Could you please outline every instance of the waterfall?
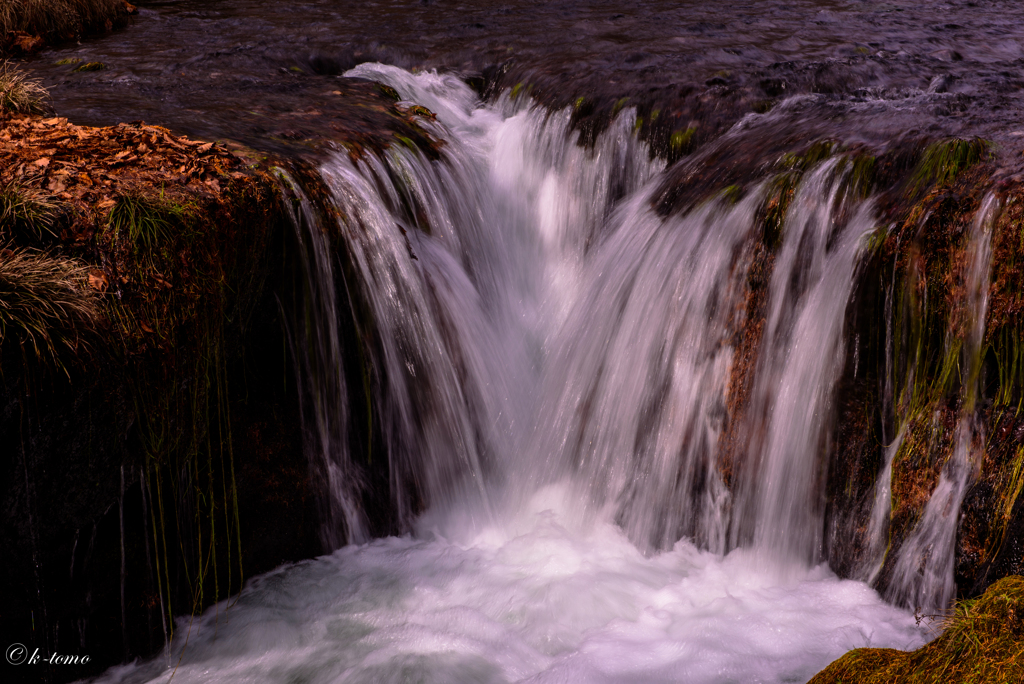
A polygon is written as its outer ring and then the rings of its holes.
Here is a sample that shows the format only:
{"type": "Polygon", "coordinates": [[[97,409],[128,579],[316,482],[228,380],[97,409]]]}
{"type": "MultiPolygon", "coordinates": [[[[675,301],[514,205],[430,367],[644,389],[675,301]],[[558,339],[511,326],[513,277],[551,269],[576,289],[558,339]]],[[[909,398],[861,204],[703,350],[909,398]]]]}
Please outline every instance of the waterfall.
{"type": "MultiPolygon", "coordinates": [[[[625,112],[589,151],[577,145],[565,112],[551,114],[505,99],[493,108],[480,108],[464,84],[451,77],[409,74],[394,67],[363,65],[350,74],[385,80],[410,102],[425,104],[437,112],[437,123],[423,122],[445,143],[438,163],[405,148],[392,149],[384,159],[336,154],[320,169],[337,207],[337,223],[373,325],[373,402],[382,415],[391,492],[401,525],[408,530],[425,509],[432,520],[479,526],[496,514],[495,505],[521,506],[539,487],[568,478],[578,495],[577,518],[613,518],[642,549],[667,548],[685,536],[720,554],[750,541],[775,555],[811,565],[820,559],[826,436],[830,423],[832,390],[841,369],[843,322],[861,242],[874,228],[870,203],[846,198],[848,164],[838,158],[822,165],[800,183],[785,223],[769,294],[769,310],[747,430],[745,479],[733,493],[722,479],[721,447],[736,336],[745,323],[743,299],[764,191],[757,187],[737,202],[724,195],[667,220],[652,211],[650,194],[660,167],[631,133],[632,113],[625,112]],[[857,205],[843,225],[835,221],[843,202],[857,205]]],[[[337,278],[328,268],[317,281],[337,278]]]]}
{"type": "Polygon", "coordinates": [[[289,331],[295,360],[304,430],[305,449],[310,455],[323,492],[321,537],[325,549],[334,549],[346,542],[361,542],[367,540],[366,521],[358,504],[362,479],[359,469],[354,466],[348,447],[348,392],[338,322],[342,320],[334,255],[328,236],[318,229],[315,211],[306,195],[288,174],[279,170],[286,191],[300,259],[303,266],[297,315],[289,331]],[[331,325],[318,324],[325,320],[333,321],[331,325]]]}
{"type": "MultiPolygon", "coordinates": [[[[834,418],[833,392],[843,364],[843,323],[861,247],[875,227],[872,204],[849,195],[850,163],[837,157],[804,174],[787,212],[768,290],[763,337],[752,369],[734,370],[735,340],[747,324],[744,300],[765,189],[758,185],[738,200],[727,193],[667,219],[654,212],[651,197],[661,166],[632,135],[633,114],[624,111],[590,149],[581,148],[569,128],[569,112],[549,113],[506,98],[485,109],[455,77],[403,72],[399,68],[365,64],[349,74],[389,82],[406,100],[431,107],[438,120],[422,122],[444,144],[439,162],[398,146],[382,158],[335,153],[320,169],[337,209],[337,229],[358,280],[356,288],[374,328],[368,349],[375,410],[381,414],[393,503],[403,530],[443,523],[476,526],[521,506],[542,486],[565,481],[574,489],[576,519],[612,519],[645,551],[668,548],[684,536],[717,553],[751,544],[777,560],[812,565],[821,559],[827,438],[834,418]],[[723,438],[733,372],[753,373],[753,390],[739,434],[736,483],[726,483],[723,438]]],[[[316,282],[331,282],[338,267],[325,264],[316,282]]],[[[359,508],[351,492],[350,482],[346,510],[359,508]]],[[[316,319],[331,329],[339,318],[316,319]]],[[[347,351],[332,345],[327,356],[347,351]]],[[[334,410],[343,422],[343,401],[334,410]]]]}
{"type": "Polygon", "coordinates": [[[650,209],[648,196],[641,194],[612,217],[610,237],[597,250],[582,276],[580,289],[583,294],[555,336],[543,394],[539,452],[549,450],[557,466],[569,472],[590,507],[615,519],[636,543],[647,549],[666,548],[686,534],[718,552],[725,552],[727,492],[716,467],[733,351],[729,341],[741,321],[737,320],[745,279],[743,252],[749,246],[761,193],[757,190],[733,206],[723,197],[711,201],[685,216],[663,220],[650,209]]]}
{"type": "Polygon", "coordinates": [[[754,544],[774,554],[806,563],[818,562],[822,551],[826,435],[833,419],[832,396],[843,362],[843,325],[859,251],[864,238],[874,230],[871,204],[862,203],[847,226],[837,226],[834,218],[840,202],[845,201],[843,175],[837,176],[835,163],[826,163],[802,184],[787,215],[781,246],[770,286],[769,310],[752,403],[752,415],[765,421],[763,444],[755,438],[749,445],[760,453],[748,453],[759,465],[745,488],[754,490],[754,544]]]}
{"type": "MultiPolygon", "coordinates": [[[[316,208],[296,182],[283,173],[302,266],[289,331],[300,381],[306,447],[325,494],[324,541],[332,554],[274,571],[251,582],[235,600],[230,625],[218,625],[214,608],[172,644],[181,681],[268,679],[452,682],[804,681],[831,659],[856,646],[915,647],[925,639],[909,613],[886,603],[864,582],[838,579],[822,562],[824,487],[836,389],[845,362],[844,327],[861,252],[876,227],[873,203],[851,191],[851,162],[839,156],[810,167],[797,181],[777,240],[768,245],[762,222],[772,180],[726,191],[667,216],[652,206],[665,168],[634,135],[636,113],[626,108],[585,148],[571,127],[572,111],[549,112],[507,95],[486,106],[455,77],[364,63],[347,75],[380,80],[436,115],[418,121],[440,144],[435,159],[398,144],[377,156],[337,149],[317,169],[331,206],[316,208]],[[763,313],[749,309],[755,255],[767,253],[763,313]],[[392,511],[398,536],[369,540],[374,504],[392,511]],[[352,448],[359,431],[378,448],[367,454],[352,448]],[[355,423],[357,400],[370,404],[368,425],[355,423]],[[739,362],[741,341],[752,355],[739,362]]],[[[108,681],[149,681],[167,673],[166,663],[153,662],[109,673],[108,681]]]]}
{"type": "Polygon", "coordinates": [[[968,487],[980,469],[984,442],[983,428],[975,413],[978,394],[982,347],[990,281],[992,250],[992,229],[1000,205],[991,193],[983,202],[969,231],[966,249],[965,300],[962,304],[966,322],[961,348],[962,409],[953,440],[953,447],[920,519],[904,543],[893,570],[893,578],[888,593],[891,599],[915,609],[935,613],[948,607],[956,592],[953,567],[960,508],[968,487]]]}
{"type": "MultiPolygon", "coordinates": [[[[394,67],[363,65],[352,74],[386,80],[411,100],[431,106],[440,123],[422,122],[444,142],[442,161],[434,163],[405,148],[392,149],[385,160],[370,156],[354,162],[348,154],[336,153],[320,168],[337,210],[337,229],[359,283],[344,286],[363,300],[373,330],[366,333],[374,410],[380,413],[393,502],[401,527],[407,530],[426,508],[437,519],[451,519],[453,510],[480,523],[493,515],[492,497],[508,493],[499,484],[519,476],[513,462],[535,413],[533,402],[549,332],[565,314],[588,251],[595,249],[615,201],[639,188],[661,167],[631,135],[632,120],[625,116],[588,151],[579,147],[569,129],[569,113],[551,115],[504,100],[495,110],[480,109],[467,87],[455,78],[430,75],[413,76],[394,67]]],[[[341,345],[333,284],[343,268],[323,252],[330,246],[323,231],[305,226],[299,239],[309,279],[306,318],[323,326],[317,362],[307,360],[300,373],[315,376],[314,385],[333,384],[309,391],[314,408],[309,423],[328,465],[324,469],[340,476],[327,482],[339,510],[358,511],[359,464],[345,453],[345,385],[341,345]]],[[[356,513],[328,518],[326,537],[338,545],[338,529],[361,530],[356,513]]]]}

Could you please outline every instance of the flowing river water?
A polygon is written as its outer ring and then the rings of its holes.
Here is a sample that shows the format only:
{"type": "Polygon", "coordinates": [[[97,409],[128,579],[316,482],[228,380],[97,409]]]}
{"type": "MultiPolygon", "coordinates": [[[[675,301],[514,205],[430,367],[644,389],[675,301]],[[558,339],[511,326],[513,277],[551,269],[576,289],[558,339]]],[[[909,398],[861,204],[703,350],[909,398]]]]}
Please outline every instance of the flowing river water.
{"type": "MultiPolygon", "coordinates": [[[[484,100],[462,80],[512,52],[520,58],[504,72],[532,74],[540,90],[564,75],[568,90],[624,79],[633,93],[679,68],[711,89],[762,80],[786,58],[818,65],[806,84],[793,66],[789,82],[804,89],[768,113],[721,121],[720,148],[743,147],[754,132],[805,125],[808,132],[839,131],[848,139],[881,140],[910,124],[937,133],[1011,131],[998,107],[976,114],[971,98],[1015,98],[994,73],[1021,58],[1022,44],[1010,35],[983,44],[960,41],[960,34],[999,36],[1004,19],[989,2],[961,24],[923,24],[921,36],[852,3],[752,4],[726,23],[695,7],[685,21],[666,6],[614,17],[611,6],[538,3],[533,16],[552,25],[514,35],[523,7],[489,7],[486,20],[450,24],[431,19],[432,4],[353,9],[348,28],[328,2],[259,11],[241,0],[203,9],[196,2],[151,3],[127,36],[64,50],[110,61],[109,71],[77,80],[41,60],[35,68],[50,79],[63,114],[98,123],[142,117],[193,133],[274,142],[263,107],[280,112],[340,77],[377,80],[437,115],[422,124],[443,145],[437,161],[400,146],[358,159],[342,151],[321,154],[316,162],[337,214],[337,225],[319,226],[303,188],[283,170],[282,185],[292,196],[308,292],[292,336],[303,399],[307,449],[326,477],[329,504],[322,537],[333,553],[259,576],[231,600],[178,623],[174,639],[158,658],[110,669],[99,681],[419,682],[801,682],[853,647],[916,648],[935,634],[905,608],[939,609],[951,599],[956,513],[978,456],[970,386],[953,457],[899,560],[885,600],[870,585],[885,545],[889,459],[879,477],[868,532],[869,558],[857,579],[840,579],[822,562],[825,529],[824,450],[835,418],[834,394],[845,359],[844,324],[860,257],[881,226],[873,200],[853,192],[852,164],[842,156],[824,160],[802,175],[784,220],[766,295],[761,351],[745,374],[750,392],[740,442],[724,438],[732,383],[742,359],[735,341],[749,314],[744,303],[769,176],[740,193],[723,192],[682,211],[655,210],[671,170],[636,136],[638,111],[626,103],[586,147],[571,124],[574,109],[498,91],[484,100]],[[402,536],[374,540],[360,494],[369,484],[365,455],[350,453],[350,421],[341,313],[361,297],[374,327],[368,386],[384,436],[391,505],[402,536]],[[819,67],[842,60],[862,82],[842,94],[819,67]],[[543,46],[552,26],[565,24],[577,33],[571,48],[543,46]],[[203,53],[186,60],[181,38],[189,28],[203,32],[203,53]],[[671,17],[687,31],[673,43],[671,17]],[[145,39],[155,48],[133,63],[145,39]]],[[[971,230],[968,290],[973,327],[962,352],[969,369],[983,335],[994,199],[990,197],[971,230]]]]}

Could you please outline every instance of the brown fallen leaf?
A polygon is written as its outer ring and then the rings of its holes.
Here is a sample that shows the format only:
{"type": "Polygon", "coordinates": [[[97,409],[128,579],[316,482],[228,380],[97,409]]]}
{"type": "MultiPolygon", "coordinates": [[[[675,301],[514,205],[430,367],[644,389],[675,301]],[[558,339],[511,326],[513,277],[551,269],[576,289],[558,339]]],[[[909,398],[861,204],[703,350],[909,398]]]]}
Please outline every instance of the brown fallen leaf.
{"type": "Polygon", "coordinates": [[[162,137],[162,141],[166,144],[172,147],[177,150],[183,150],[186,148],[174,140],[170,136],[165,133],[162,137]]]}
{"type": "Polygon", "coordinates": [[[197,148],[199,152],[206,152],[210,150],[213,146],[215,144],[211,142],[201,145],[197,148]]]}
{"type": "Polygon", "coordinates": [[[50,162],[49,158],[44,157],[33,162],[34,165],[43,168],[49,166],[50,162]]]}
{"type": "Polygon", "coordinates": [[[36,36],[20,31],[11,32],[10,44],[10,48],[16,48],[25,54],[29,54],[42,48],[45,42],[42,36],[36,36]]]}
{"type": "Polygon", "coordinates": [[[108,289],[109,283],[106,274],[97,269],[92,269],[88,275],[88,285],[99,292],[104,292],[108,289]]]}

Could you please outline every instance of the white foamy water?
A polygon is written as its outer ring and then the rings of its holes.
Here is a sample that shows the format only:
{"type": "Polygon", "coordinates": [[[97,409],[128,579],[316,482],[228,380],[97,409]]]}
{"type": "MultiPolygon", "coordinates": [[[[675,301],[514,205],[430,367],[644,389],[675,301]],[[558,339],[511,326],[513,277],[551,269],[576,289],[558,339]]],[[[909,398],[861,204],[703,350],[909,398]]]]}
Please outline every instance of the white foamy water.
{"type": "Polygon", "coordinates": [[[307,450],[328,491],[324,539],[333,554],[277,570],[251,582],[236,600],[180,624],[165,656],[108,672],[101,681],[268,682],[801,682],[852,647],[917,647],[927,638],[909,613],[886,604],[866,583],[840,580],[819,561],[824,520],[822,478],[835,383],[841,370],[844,317],[861,245],[874,227],[870,203],[845,196],[845,161],[834,160],[806,175],[795,191],[767,296],[767,332],[756,368],[748,437],[739,443],[737,486],[727,487],[722,444],[737,335],[745,324],[744,296],[765,190],[751,187],[743,199],[711,198],[684,215],[659,216],[650,204],[663,167],[633,135],[633,113],[625,110],[588,150],[577,146],[568,111],[551,113],[505,99],[486,107],[456,78],[364,64],[349,74],[383,81],[438,115],[422,124],[445,142],[439,162],[402,148],[357,162],[339,153],[320,169],[340,216],[335,227],[296,222],[305,270],[303,309],[292,333],[302,385],[307,450]],[[368,316],[365,385],[386,445],[385,464],[395,518],[409,536],[366,542],[367,517],[360,507],[366,459],[348,452],[348,385],[338,311],[358,300],[368,316]]]}
{"type": "Polygon", "coordinates": [[[166,681],[173,671],[175,682],[437,683],[676,682],[701,683],[804,682],[831,660],[859,645],[913,648],[924,642],[912,616],[883,602],[862,582],[838,580],[825,566],[774,572],[747,549],[723,556],[700,550],[683,540],[669,550],[646,558],[617,527],[607,523],[573,528],[560,513],[566,489],[551,487],[541,491],[509,526],[488,528],[464,543],[445,539],[390,538],[343,548],[328,556],[279,569],[252,581],[229,609],[223,604],[191,623],[180,619],[171,653],[145,665],[111,669],[100,682],[166,681]]]}

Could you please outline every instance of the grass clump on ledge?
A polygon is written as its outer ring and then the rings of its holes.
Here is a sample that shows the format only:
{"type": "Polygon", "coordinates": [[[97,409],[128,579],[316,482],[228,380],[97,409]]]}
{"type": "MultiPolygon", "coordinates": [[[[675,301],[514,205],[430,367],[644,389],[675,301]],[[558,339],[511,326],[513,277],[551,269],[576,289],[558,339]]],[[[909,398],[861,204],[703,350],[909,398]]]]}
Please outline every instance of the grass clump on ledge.
{"type": "Polygon", "coordinates": [[[1024,682],[1024,576],[1010,576],[997,581],[978,599],[959,602],[946,620],[943,634],[930,643],[911,653],[892,649],[863,648],[850,651],[815,676],[809,684],[931,684],[938,682],[969,684],[1024,682]]]}
{"type": "Polygon", "coordinates": [[[60,206],[52,196],[38,188],[28,187],[13,181],[0,188],[0,239],[6,237],[27,238],[38,241],[47,236],[57,237],[55,225],[60,211],[60,206]]]}
{"type": "Polygon", "coordinates": [[[3,0],[0,4],[0,37],[14,31],[23,31],[28,33],[64,37],[73,37],[89,29],[106,28],[106,24],[129,12],[125,0],[3,0]]]}
{"type": "Polygon", "coordinates": [[[32,79],[24,72],[13,66],[10,62],[4,61],[0,67],[0,115],[5,113],[20,114],[41,114],[47,111],[46,101],[48,97],[48,91],[36,80],[32,79]]]}
{"type": "Polygon", "coordinates": [[[176,228],[187,221],[193,208],[187,205],[173,202],[162,197],[150,197],[136,193],[128,193],[119,197],[108,218],[108,224],[117,236],[124,238],[133,246],[138,259],[152,261],[175,236],[176,228]]]}
{"type": "Polygon", "coordinates": [[[94,330],[101,316],[97,293],[88,285],[89,267],[75,260],[21,248],[0,248],[0,347],[10,338],[19,342],[24,353],[30,353],[43,362],[52,361],[58,368],[64,368],[61,359],[63,352],[78,350],[87,332],[94,330]]]}

